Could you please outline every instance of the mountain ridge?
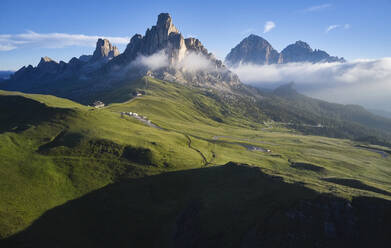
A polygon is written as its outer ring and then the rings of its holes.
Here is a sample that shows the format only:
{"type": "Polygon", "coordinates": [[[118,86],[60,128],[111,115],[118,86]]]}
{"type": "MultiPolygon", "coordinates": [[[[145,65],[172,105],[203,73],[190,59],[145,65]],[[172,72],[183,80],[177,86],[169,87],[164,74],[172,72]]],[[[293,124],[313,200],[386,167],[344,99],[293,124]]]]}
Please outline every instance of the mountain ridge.
{"type": "MultiPolygon", "coordinates": [[[[36,67],[31,66],[33,65],[24,66],[13,74],[10,79],[8,85],[6,84],[4,88],[12,88],[19,82],[27,86],[24,90],[28,92],[30,85],[30,89],[36,87],[34,80],[47,82],[70,78],[71,78],[76,74],[84,75],[92,70],[99,69],[104,64],[119,54],[118,49],[114,46],[106,39],[98,39],[94,53],[90,56],[82,55],[78,58],[74,57],[67,63],[63,61],[58,62],[46,56],[42,58],[36,67]],[[24,81],[32,81],[29,83],[24,81]]],[[[21,90],[16,85],[15,90],[21,90]]],[[[38,91],[33,93],[39,93],[38,91]]]]}
{"type": "Polygon", "coordinates": [[[328,53],[322,50],[318,49],[313,50],[309,45],[309,44],[300,40],[294,43],[289,45],[280,52],[274,49],[270,43],[265,39],[257,35],[252,34],[245,38],[228,53],[225,59],[225,63],[231,66],[235,66],[248,63],[261,65],[268,64],[284,64],[294,62],[307,62],[314,63],[337,62],[345,62],[346,59],[328,55],[328,53]]]}
{"type": "MultiPolygon", "coordinates": [[[[126,64],[136,60],[140,56],[148,57],[159,53],[163,59],[163,66],[154,70],[147,68],[133,68],[142,72],[140,76],[148,75],[160,79],[209,88],[218,88],[222,90],[230,90],[230,88],[240,84],[239,78],[227,68],[223,64],[220,60],[216,59],[214,55],[207,50],[198,39],[192,37],[184,38],[177,28],[173,25],[171,16],[167,13],[161,13],[158,17],[157,25],[148,28],[144,36],[136,34],[132,37],[124,52],[112,61],[106,65],[106,69],[111,70],[120,71],[126,68],[126,64]],[[203,70],[198,70],[192,71],[191,66],[195,66],[195,63],[188,67],[187,63],[189,58],[195,60],[200,64],[207,64],[203,70]]],[[[134,73],[130,69],[128,75],[134,73]]]]}
{"type": "Polygon", "coordinates": [[[235,48],[231,49],[231,52],[226,56],[225,61],[228,65],[234,65],[240,63],[242,60],[254,63],[255,64],[272,64],[281,63],[281,57],[279,53],[272,46],[269,42],[261,37],[251,34],[246,38],[241,41],[235,48]],[[237,59],[240,58],[240,60],[237,59]]]}
{"type": "Polygon", "coordinates": [[[130,40],[124,52],[119,54],[118,49],[107,40],[99,39],[93,55],[83,55],[78,58],[73,58],[67,63],[62,61],[58,63],[46,57],[35,67],[30,65],[22,67],[10,79],[0,83],[0,88],[6,90],[15,90],[30,93],[42,93],[65,97],[78,101],[84,101],[87,95],[93,96],[113,88],[127,80],[133,80],[146,76],[151,76],[162,80],[173,81],[192,86],[217,89],[225,91],[231,91],[241,85],[238,76],[230,71],[225,65],[206,49],[197,38],[184,38],[177,28],[173,24],[171,16],[167,13],[161,13],[158,17],[156,24],[146,30],[145,35],[135,34],[130,40]],[[159,58],[158,64],[154,61],[159,58]]]}

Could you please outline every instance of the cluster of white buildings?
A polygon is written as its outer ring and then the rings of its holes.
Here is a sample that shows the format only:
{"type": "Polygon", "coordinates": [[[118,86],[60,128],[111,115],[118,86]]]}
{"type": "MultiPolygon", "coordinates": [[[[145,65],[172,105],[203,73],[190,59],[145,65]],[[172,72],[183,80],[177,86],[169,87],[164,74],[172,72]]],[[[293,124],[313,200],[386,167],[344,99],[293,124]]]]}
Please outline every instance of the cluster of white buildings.
{"type": "Polygon", "coordinates": [[[148,119],[146,116],[139,115],[138,113],[132,112],[121,112],[121,117],[126,116],[124,115],[128,116],[133,117],[140,120],[141,121],[145,122],[149,124],[152,122],[149,120],[148,119]]]}

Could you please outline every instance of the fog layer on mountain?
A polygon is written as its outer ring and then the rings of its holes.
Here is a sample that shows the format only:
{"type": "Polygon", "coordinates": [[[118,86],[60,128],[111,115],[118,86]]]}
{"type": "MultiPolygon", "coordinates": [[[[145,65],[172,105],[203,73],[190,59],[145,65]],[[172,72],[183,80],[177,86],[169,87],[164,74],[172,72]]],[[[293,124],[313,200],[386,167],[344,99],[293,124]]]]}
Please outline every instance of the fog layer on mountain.
{"type": "Polygon", "coordinates": [[[243,64],[230,68],[234,72],[238,74],[242,82],[265,88],[272,88],[285,83],[294,82],[299,91],[313,97],[320,98],[328,101],[349,104],[359,104],[371,108],[387,110],[391,109],[391,101],[389,97],[391,90],[391,58],[383,58],[375,60],[359,60],[343,63],[294,63],[265,65],[243,64]]]}

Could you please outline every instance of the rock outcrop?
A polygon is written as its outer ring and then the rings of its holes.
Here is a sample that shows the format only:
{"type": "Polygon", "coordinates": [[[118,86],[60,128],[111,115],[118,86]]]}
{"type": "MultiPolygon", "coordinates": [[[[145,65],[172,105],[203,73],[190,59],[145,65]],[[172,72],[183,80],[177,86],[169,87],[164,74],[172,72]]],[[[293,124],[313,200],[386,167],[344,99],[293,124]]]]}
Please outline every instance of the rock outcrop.
{"type": "Polygon", "coordinates": [[[158,17],[157,24],[151,28],[146,30],[145,36],[139,35],[141,34],[136,34],[132,37],[123,54],[118,57],[114,63],[119,64],[126,62],[130,62],[134,60],[137,56],[141,55],[148,56],[156,53],[160,51],[165,50],[165,52],[172,61],[170,62],[174,62],[174,59],[179,59],[185,55],[186,48],[183,36],[179,32],[177,28],[173,25],[171,16],[166,13],[161,13],[158,17]]]}
{"type": "Polygon", "coordinates": [[[78,58],[74,57],[67,63],[63,61],[57,62],[46,56],[41,58],[39,64],[35,67],[30,65],[27,67],[23,67],[12,75],[11,80],[14,82],[6,89],[15,90],[29,90],[24,87],[39,88],[39,85],[34,85],[34,83],[43,83],[52,82],[58,80],[63,80],[79,78],[94,71],[98,70],[105,64],[113,58],[119,55],[119,50],[106,39],[98,39],[93,55],[83,55],[78,58]],[[15,80],[17,84],[23,81],[24,89],[15,88],[15,80]],[[26,83],[30,81],[30,85],[26,83]]]}
{"type": "Polygon", "coordinates": [[[269,42],[261,37],[254,35],[250,35],[239,43],[235,48],[231,49],[230,53],[226,57],[225,61],[228,65],[232,66],[237,65],[241,63],[264,64],[273,64],[280,63],[280,54],[271,46],[269,42]]]}
{"type": "Polygon", "coordinates": [[[309,62],[313,63],[326,62],[345,62],[344,58],[339,58],[334,56],[330,56],[327,52],[320,50],[316,50],[318,49],[313,50],[306,42],[298,41],[293,44],[289,45],[281,52],[282,58],[282,63],[299,62],[309,62]]]}
{"type": "Polygon", "coordinates": [[[106,39],[98,39],[95,51],[90,59],[90,61],[96,61],[104,59],[109,60],[115,57],[120,54],[119,51],[116,46],[114,46],[106,39]]]}
{"type": "Polygon", "coordinates": [[[38,71],[44,74],[49,73],[54,74],[52,73],[57,73],[61,66],[63,66],[63,63],[59,63],[55,61],[50,58],[45,56],[46,57],[42,57],[38,65],[37,66],[38,71]]]}

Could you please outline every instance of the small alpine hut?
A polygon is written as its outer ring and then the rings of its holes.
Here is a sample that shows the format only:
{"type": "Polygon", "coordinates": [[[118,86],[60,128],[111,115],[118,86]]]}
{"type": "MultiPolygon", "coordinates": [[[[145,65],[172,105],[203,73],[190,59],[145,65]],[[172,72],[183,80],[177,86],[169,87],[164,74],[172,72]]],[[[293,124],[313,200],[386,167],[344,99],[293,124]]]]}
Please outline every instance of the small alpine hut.
{"type": "Polygon", "coordinates": [[[99,101],[95,101],[93,104],[94,107],[96,108],[100,108],[105,106],[105,104],[103,102],[99,101]]]}

